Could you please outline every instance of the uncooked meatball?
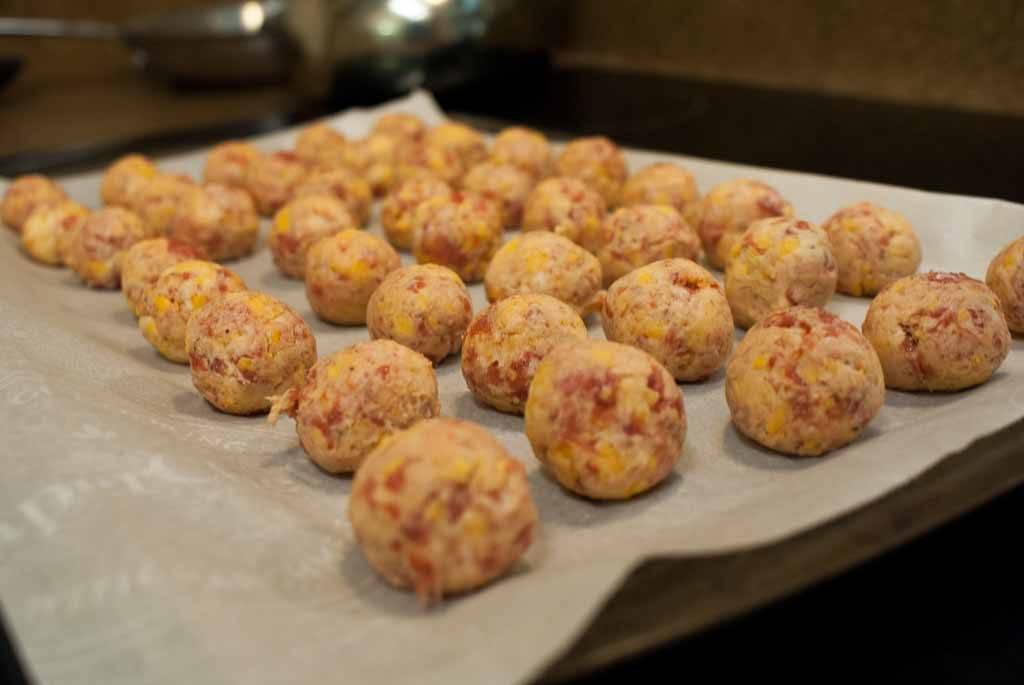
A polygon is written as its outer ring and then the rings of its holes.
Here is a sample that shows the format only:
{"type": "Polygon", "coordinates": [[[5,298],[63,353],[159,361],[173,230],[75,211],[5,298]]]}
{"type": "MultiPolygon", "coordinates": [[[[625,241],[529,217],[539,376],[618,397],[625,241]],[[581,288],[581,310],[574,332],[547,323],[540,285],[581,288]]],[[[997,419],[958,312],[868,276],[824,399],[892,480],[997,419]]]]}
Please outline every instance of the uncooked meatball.
{"type": "Polygon", "coordinates": [[[492,302],[520,293],[539,293],[549,295],[569,304],[582,316],[586,316],[593,308],[602,283],[601,266],[596,257],[566,238],[550,232],[531,232],[515,237],[498,250],[487,269],[484,280],[487,297],[492,302]]]}
{"type": "Polygon", "coordinates": [[[567,238],[593,252],[599,247],[601,226],[605,216],[605,204],[601,195],[578,179],[566,177],[555,177],[543,181],[535,187],[525,203],[522,225],[522,231],[550,231],[567,238]]]}
{"type": "Polygon", "coordinates": [[[380,221],[385,234],[390,243],[397,248],[407,250],[412,248],[415,211],[420,204],[433,197],[448,197],[451,193],[451,187],[431,172],[425,171],[409,177],[388,194],[380,208],[380,221]]]}
{"type": "Polygon", "coordinates": [[[306,178],[309,172],[306,164],[293,153],[285,151],[280,151],[260,157],[251,164],[246,180],[245,188],[252,197],[259,213],[264,216],[272,215],[293,198],[296,189],[306,178]]]}
{"type": "Polygon", "coordinates": [[[601,264],[604,283],[608,285],[636,268],[658,260],[679,257],[699,261],[701,252],[701,242],[698,236],[678,211],[666,205],[633,205],[620,208],[608,216],[602,224],[599,243],[595,252],[601,264]]]}
{"type": "Polygon", "coordinates": [[[481,280],[491,259],[500,246],[503,233],[499,210],[493,201],[476,194],[455,192],[446,197],[434,197],[420,204],[414,219],[413,253],[419,263],[435,263],[452,268],[465,282],[475,282],[481,280]]]}
{"type": "Polygon", "coordinates": [[[349,142],[343,134],[328,124],[320,122],[307,126],[299,132],[294,147],[296,157],[310,167],[316,166],[330,168],[337,167],[345,162],[349,142]]]}
{"type": "Polygon", "coordinates": [[[358,157],[358,161],[351,161],[349,166],[366,180],[375,196],[380,196],[389,191],[396,181],[396,170],[402,147],[410,145],[415,145],[413,141],[381,133],[375,133],[353,143],[353,151],[358,157]]]}
{"type": "Polygon", "coordinates": [[[508,164],[501,164],[493,162],[482,162],[471,169],[462,180],[462,187],[465,191],[478,193],[495,201],[500,209],[504,228],[518,227],[522,221],[523,206],[534,185],[533,177],[518,167],[508,164]]]}
{"type": "Polygon", "coordinates": [[[920,241],[907,220],[902,215],[870,203],[862,202],[840,210],[830,217],[823,226],[829,238],[838,266],[837,290],[855,296],[874,295],[891,282],[916,272],[922,259],[920,241]]]}
{"type": "Polygon", "coordinates": [[[855,327],[823,309],[798,306],[772,313],[751,328],[737,347],[726,371],[726,398],[735,428],[751,439],[775,451],[798,456],[818,456],[853,442],[882,407],[885,392],[882,369],[875,351],[855,327]]]}
{"type": "Polygon", "coordinates": [[[155,176],[132,196],[130,208],[141,218],[148,237],[166,236],[171,229],[171,225],[182,209],[194,201],[194,196],[201,192],[199,186],[181,176],[160,173],[155,176]]]}
{"type": "Polygon", "coordinates": [[[233,259],[250,254],[254,249],[259,236],[259,217],[250,196],[242,189],[221,184],[210,183],[186,195],[167,227],[166,235],[176,240],[201,247],[211,260],[218,261],[233,259]]]}
{"type": "Polygon", "coordinates": [[[667,477],[681,457],[687,425],[683,394],[667,370],[654,358],[642,350],[612,342],[591,340],[562,345],[552,351],[538,367],[529,391],[525,415],[525,431],[536,457],[564,488],[593,499],[625,499],[650,489],[667,477]]]}
{"type": "Polygon", "coordinates": [[[929,272],[901,278],[883,289],[872,301],[862,327],[864,334],[877,352],[884,372],[886,387],[902,390],[956,391],[986,382],[1003,362],[1009,351],[1010,334],[998,297],[983,283],[960,273],[929,272]]]}
{"type": "Polygon", "coordinates": [[[609,340],[634,346],[647,352],[665,366],[676,380],[695,381],[705,379],[724,365],[732,348],[734,327],[728,303],[721,287],[706,269],[687,259],[669,259],[655,262],[637,269],[617,280],[609,289],[603,301],[601,312],[603,328],[609,340]]]}
{"type": "Polygon", "coordinates": [[[536,180],[541,180],[550,175],[553,163],[550,145],[546,137],[540,132],[520,126],[504,128],[495,138],[490,151],[490,161],[500,164],[511,164],[530,174],[536,180]]]}
{"type": "Polygon", "coordinates": [[[342,168],[313,171],[303,182],[296,187],[295,196],[300,197],[306,195],[332,195],[344,203],[352,216],[360,225],[365,225],[369,218],[373,196],[371,188],[366,181],[348,169],[342,168]]]}
{"type": "Polygon", "coordinates": [[[200,248],[177,240],[164,238],[152,238],[135,243],[126,251],[122,261],[121,288],[131,310],[137,317],[142,314],[146,290],[152,287],[164,271],[170,267],[189,260],[206,260],[208,255],[200,248]]]}
{"type": "Polygon", "coordinates": [[[186,260],[168,267],[159,275],[155,283],[145,290],[138,325],[143,336],[162,356],[170,361],[183,364],[189,362],[185,347],[186,326],[190,317],[209,303],[230,293],[245,291],[246,286],[243,280],[231,270],[215,263],[201,260],[186,260]]]}
{"type": "Polygon", "coordinates": [[[1012,242],[1001,250],[999,254],[993,259],[987,271],[986,282],[999,299],[1010,330],[1019,333],[1024,333],[1024,236],[1012,242]]]}
{"type": "Polygon", "coordinates": [[[754,222],[732,247],[726,268],[725,290],[736,324],[743,328],[748,328],[771,312],[795,305],[825,306],[836,291],[837,268],[828,237],[820,227],[805,221],[787,218],[769,218],[754,222]]]}
{"type": "Polygon", "coordinates": [[[387,275],[401,266],[400,257],[386,241],[363,231],[348,229],[314,243],[308,250],[305,267],[305,290],[312,309],[322,320],[341,325],[361,325],[366,323],[368,300],[387,275]]]}
{"type": "Polygon", "coordinates": [[[376,121],[372,130],[373,134],[382,134],[403,140],[415,141],[423,138],[427,131],[427,126],[420,118],[412,114],[398,112],[381,115],[376,121]]]}
{"type": "Polygon", "coordinates": [[[121,264],[125,251],[134,244],[147,237],[142,221],[135,213],[120,207],[107,207],[90,214],[72,234],[68,255],[68,264],[86,285],[96,288],[116,289],[120,285],[121,264]]]}
{"type": "Polygon", "coordinates": [[[284,275],[300,279],[304,277],[307,252],[312,244],[323,238],[331,236],[343,230],[359,228],[345,204],[332,195],[304,195],[293,200],[279,210],[274,218],[267,242],[275,264],[284,275]]]}
{"type": "Polygon", "coordinates": [[[524,469],[485,428],[472,423],[446,418],[423,420],[373,451],[356,474],[348,504],[348,515],[357,541],[368,562],[390,585],[413,589],[424,604],[439,601],[443,596],[473,590],[506,573],[530,547],[539,521],[524,469]]]}
{"type": "Polygon", "coordinates": [[[462,373],[470,390],[477,399],[503,412],[522,413],[526,403],[529,387],[538,363],[559,343],[570,341],[574,344],[587,338],[587,327],[574,309],[557,299],[541,294],[521,294],[511,296],[492,304],[477,315],[469,326],[462,348],[462,373]]]}
{"type": "Polygon", "coordinates": [[[599,193],[608,207],[618,206],[622,187],[627,178],[628,170],[624,156],[616,144],[604,136],[595,136],[575,139],[566,145],[556,162],[556,170],[559,175],[577,178],[591,187],[599,193]]]}
{"type": "Polygon", "coordinates": [[[264,154],[253,145],[240,141],[227,141],[213,147],[208,155],[205,163],[203,179],[207,183],[216,183],[237,188],[246,188],[247,180],[251,168],[264,154]]]}
{"type": "Polygon", "coordinates": [[[449,355],[459,351],[466,331],[472,319],[472,303],[465,285],[455,272],[441,265],[428,264],[403,267],[389,274],[371,296],[367,308],[367,326],[372,339],[384,338],[396,341],[422,354],[435,363],[439,363],[449,355]]]}
{"type": "Polygon", "coordinates": [[[231,414],[245,415],[269,411],[272,403],[271,398],[303,384],[308,370],[316,361],[316,340],[307,323],[290,307],[268,295],[256,292],[238,292],[216,299],[190,317],[186,329],[186,349],[189,359],[193,384],[203,397],[219,410],[231,414]]]}
{"type": "Polygon", "coordinates": [[[631,175],[622,188],[621,205],[648,204],[665,204],[671,206],[684,215],[688,206],[699,200],[699,192],[693,175],[687,170],[673,163],[662,162],[649,165],[631,175]]]}
{"type": "Polygon", "coordinates": [[[454,152],[459,159],[464,170],[467,170],[486,159],[487,155],[486,141],[480,133],[468,126],[455,122],[447,122],[430,129],[427,133],[425,139],[428,145],[435,145],[443,149],[454,152]]]}
{"type": "Polygon", "coordinates": [[[689,206],[686,217],[700,236],[708,262],[715,268],[724,269],[733,244],[753,222],[764,218],[793,216],[793,207],[776,190],[761,182],[748,179],[739,179],[720,184],[711,190],[700,202],[689,206]]]}
{"type": "Polygon", "coordinates": [[[17,178],[8,186],[0,203],[0,218],[7,227],[13,231],[20,233],[22,227],[34,210],[43,206],[55,204],[68,199],[66,192],[57,184],[49,178],[39,175],[25,175],[17,178]]]}
{"type": "Polygon", "coordinates": [[[110,206],[121,206],[130,209],[134,207],[136,199],[144,187],[160,173],[155,164],[149,158],[139,154],[130,154],[120,158],[107,168],[102,178],[100,194],[103,204],[110,206]]]}
{"type": "Polygon", "coordinates": [[[457,184],[467,171],[467,166],[456,150],[423,140],[418,142],[402,145],[397,149],[396,154],[393,183],[399,183],[423,171],[429,171],[451,185],[457,184]]]}
{"type": "Polygon", "coordinates": [[[301,445],[313,462],[330,473],[352,472],[358,469],[369,453],[386,438],[422,420],[437,416],[440,410],[437,381],[432,364],[423,355],[390,340],[377,340],[358,344],[322,358],[309,370],[304,384],[290,389],[275,399],[269,418],[270,423],[275,423],[280,412],[293,416],[301,445]]]}
{"type": "Polygon", "coordinates": [[[34,259],[42,263],[56,266],[64,263],[63,255],[68,253],[74,232],[80,227],[90,212],[87,208],[71,200],[66,200],[60,202],[39,207],[32,213],[21,229],[21,243],[24,250],[34,259]]]}

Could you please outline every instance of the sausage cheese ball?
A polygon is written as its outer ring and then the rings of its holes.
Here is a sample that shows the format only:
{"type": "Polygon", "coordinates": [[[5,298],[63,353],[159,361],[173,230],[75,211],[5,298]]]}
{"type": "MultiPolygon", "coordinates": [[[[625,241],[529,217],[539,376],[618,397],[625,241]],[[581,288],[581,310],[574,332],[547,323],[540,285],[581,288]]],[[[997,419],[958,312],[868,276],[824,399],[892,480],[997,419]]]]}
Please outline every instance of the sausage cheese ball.
{"type": "Polygon", "coordinates": [[[670,259],[655,262],[637,269],[617,280],[609,289],[603,301],[601,312],[603,329],[609,340],[634,346],[652,355],[679,381],[696,381],[706,378],[723,366],[732,348],[734,327],[728,303],[721,287],[706,269],[687,259],[670,259]]]}
{"type": "Polygon", "coordinates": [[[411,114],[398,112],[381,115],[376,121],[372,130],[372,134],[381,134],[405,141],[414,141],[421,140],[426,134],[428,126],[418,117],[411,114]]]}
{"type": "Polygon", "coordinates": [[[259,157],[250,167],[246,180],[245,188],[252,197],[259,213],[264,216],[272,215],[293,198],[296,189],[308,176],[308,167],[293,152],[279,151],[272,154],[259,157]]]}
{"type": "Polygon", "coordinates": [[[884,373],[886,387],[902,390],[956,391],[986,382],[1001,364],[1009,352],[1010,334],[998,297],[983,283],[960,273],[929,272],[901,278],[883,289],[872,301],[862,327],[864,334],[878,353],[884,373]]]}
{"type": "Polygon", "coordinates": [[[295,156],[309,166],[336,167],[344,163],[349,143],[343,134],[326,123],[317,123],[305,127],[298,134],[294,147],[295,156]]]}
{"type": "Polygon", "coordinates": [[[230,293],[245,291],[246,286],[243,280],[231,270],[215,263],[201,260],[186,260],[170,266],[161,273],[154,284],[145,290],[138,326],[145,339],[164,357],[170,361],[183,364],[189,362],[185,347],[186,324],[193,314],[211,302],[230,293]]]}
{"type": "Polygon", "coordinates": [[[511,164],[530,174],[536,181],[550,176],[553,161],[550,145],[547,139],[542,133],[525,127],[514,126],[503,129],[495,138],[490,151],[490,161],[499,164],[511,164]]]}
{"type": "Polygon", "coordinates": [[[366,323],[368,300],[387,275],[402,265],[399,256],[387,242],[364,231],[348,229],[314,243],[308,250],[305,266],[305,286],[307,298],[313,310],[321,319],[335,324],[352,325],[366,323]]]}
{"type": "Polygon", "coordinates": [[[518,167],[508,164],[501,164],[493,162],[482,162],[471,169],[462,180],[462,187],[465,191],[478,193],[494,200],[499,205],[504,228],[518,227],[521,223],[524,204],[534,185],[533,177],[518,167]]]}
{"type": "Polygon", "coordinates": [[[837,276],[837,267],[830,248],[828,237],[822,229],[805,221],[787,218],[769,218],[754,222],[732,247],[725,275],[725,290],[736,324],[743,328],[748,328],[771,312],[795,305],[825,306],[835,292],[837,276]]]}
{"type": "Polygon", "coordinates": [[[422,420],[437,416],[440,410],[437,380],[431,363],[422,355],[390,340],[377,340],[358,344],[322,358],[309,370],[304,384],[291,389],[275,400],[269,419],[273,424],[281,412],[294,416],[300,443],[312,461],[330,473],[353,472],[382,440],[422,420]]]}
{"type": "Polygon", "coordinates": [[[143,313],[144,298],[146,291],[154,285],[162,273],[171,266],[190,260],[202,260],[208,258],[201,248],[177,240],[165,238],[152,238],[135,243],[125,253],[122,263],[121,287],[130,308],[137,317],[143,313]]]}
{"type": "Polygon", "coordinates": [[[251,167],[263,156],[262,152],[253,145],[240,141],[227,141],[213,147],[206,159],[203,178],[206,183],[216,183],[237,188],[245,188],[251,167]]]}
{"type": "Polygon", "coordinates": [[[683,214],[688,206],[699,200],[699,193],[694,177],[688,170],[671,163],[662,162],[649,165],[629,177],[622,189],[621,205],[648,204],[665,204],[671,206],[683,214]]]}
{"type": "Polygon", "coordinates": [[[358,161],[350,161],[349,166],[366,180],[375,196],[383,195],[394,185],[397,165],[401,147],[416,143],[387,134],[375,133],[353,143],[353,157],[358,156],[358,161]]]}
{"type": "Polygon", "coordinates": [[[259,217],[248,193],[239,188],[216,183],[209,183],[186,195],[167,226],[166,235],[176,240],[201,247],[211,260],[218,261],[238,258],[252,253],[259,236],[259,217]]]}
{"type": "Polygon", "coordinates": [[[1007,245],[992,261],[987,271],[986,282],[999,299],[1010,330],[1019,333],[1024,333],[1024,236],[1007,245]]]}
{"type": "Polygon", "coordinates": [[[316,361],[316,341],[310,328],[298,314],[285,304],[266,294],[248,291],[228,294],[209,303],[189,318],[186,328],[186,346],[193,384],[202,396],[219,410],[231,414],[245,415],[269,411],[272,403],[271,398],[303,384],[308,370],[316,361]]]}
{"type": "Polygon", "coordinates": [[[570,305],[583,317],[593,309],[602,281],[600,264],[596,257],[566,238],[550,232],[531,232],[515,237],[498,250],[487,269],[484,280],[487,297],[492,302],[520,293],[539,293],[549,295],[570,305]]]}
{"type": "Polygon", "coordinates": [[[863,202],[839,210],[822,225],[828,235],[838,266],[838,279],[837,288],[840,292],[856,296],[874,295],[891,282],[916,272],[922,257],[919,239],[908,222],[902,215],[870,203],[863,202]]]}
{"type": "Polygon", "coordinates": [[[29,217],[21,228],[21,243],[24,250],[34,259],[42,263],[56,266],[64,263],[63,255],[68,253],[73,236],[90,212],[87,208],[71,200],[66,200],[57,203],[39,207],[29,217]]]}
{"type": "Polygon", "coordinates": [[[393,183],[399,183],[423,171],[429,171],[448,183],[454,185],[460,181],[468,168],[462,158],[456,150],[423,140],[419,142],[399,146],[396,152],[393,183]]]}
{"type": "Polygon", "coordinates": [[[343,230],[359,228],[346,205],[332,195],[304,195],[293,200],[280,209],[274,217],[267,241],[275,264],[284,275],[300,279],[304,277],[307,252],[312,244],[323,238],[331,236],[343,230]]]}
{"type": "Polygon", "coordinates": [[[68,255],[68,264],[84,282],[91,287],[112,289],[120,285],[121,265],[125,251],[134,244],[147,237],[142,221],[135,213],[120,207],[107,207],[91,213],[72,234],[68,255]]]}
{"type": "Polygon", "coordinates": [[[670,473],[682,455],[687,423],[682,393],[667,370],[650,355],[636,348],[607,341],[589,340],[557,347],[539,365],[530,388],[525,414],[525,431],[536,457],[564,488],[593,499],[625,499],[654,487],[670,473]]]}
{"type": "Polygon", "coordinates": [[[148,237],[156,237],[166,235],[171,229],[171,225],[181,210],[194,200],[193,196],[200,193],[200,188],[194,183],[181,176],[159,173],[137,191],[132,197],[130,208],[142,219],[148,237]]]}
{"type": "Polygon", "coordinates": [[[793,208],[776,190],[761,182],[748,179],[740,179],[720,184],[714,188],[698,203],[689,207],[687,211],[687,218],[699,234],[709,263],[715,268],[724,269],[733,244],[753,222],[763,218],[793,216],[793,208]]]}
{"type": "Polygon", "coordinates": [[[675,209],[666,205],[633,205],[620,208],[608,216],[602,224],[599,243],[596,254],[601,264],[604,282],[609,285],[622,276],[639,267],[658,260],[680,257],[695,261],[699,260],[701,252],[701,242],[697,234],[675,209]]]}
{"type": "Polygon", "coordinates": [[[367,182],[348,169],[343,168],[315,170],[300,184],[296,187],[295,196],[300,197],[306,195],[333,195],[345,204],[353,218],[361,225],[365,225],[369,218],[373,196],[371,188],[367,182]]]}
{"type": "Polygon", "coordinates": [[[422,354],[435,363],[439,363],[449,355],[459,351],[466,331],[472,319],[472,303],[466,287],[455,272],[441,265],[428,264],[403,267],[389,274],[371,296],[367,308],[367,325],[371,338],[393,340],[422,354]]]}
{"type": "Polygon", "coordinates": [[[522,224],[522,231],[550,231],[567,238],[593,252],[599,245],[601,227],[606,211],[602,196],[578,179],[566,177],[555,177],[543,181],[537,185],[528,197],[525,203],[522,224]]]}
{"type": "Polygon", "coordinates": [[[570,306],[550,296],[539,294],[519,294],[496,302],[477,315],[469,326],[462,348],[462,373],[471,392],[481,401],[501,411],[512,413],[522,413],[526,403],[529,387],[538,363],[557,345],[568,340],[575,344],[587,339],[587,329],[581,318],[570,306]]]}
{"type": "Polygon", "coordinates": [[[475,282],[481,280],[491,259],[500,246],[503,233],[499,209],[492,200],[476,194],[455,192],[446,197],[434,197],[420,204],[414,220],[413,253],[419,263],[435,263],[452,268],[465,282],[475,282]]]}
{"type": "Polygon", "coordinates": [[[86,214],[79,220],[61,221],[56,238],[56,246],[59,263],[65,266],[71,267],[73,238],[78,230],[84,222],[91,210],[71,201],[65,201],[56,206],[65,207],[69,213],[78,214],[83,208],[86,214]],[[71,203],[70,207],[64,203],[71,203]]]}
{"type": "Polygon", "coordinates": [[[25,175],[17,178],[8,186],[0,203],[0,218],[7,227],[13,231],[20,232],[22,227],[34,210],[40,207],[54,204],[68,199],[66,192],[57,184],[48,178],[40,175],[25,175]]]}
{"type": "Polygon", "coordinates": [[[147,157],[137,154],[130,154],[120,158],[107,168],[102,178],[100,194],[103,204],[132,208],[142,188],[158,175],[158,170],[155,164],[147,157]]]}
{"type": "Polygon", "coordinates": [[[628,171],[625,160],[618,146],[606,137],[595,136],[575,139],[567,144],[557,159],[556,170],[559,175],[577,178],[590,186],[600,194],[608,207],[615,207],[619,202],[622,187],[627,178],[628,171]]]}
{"type": "Polygon", "coordinates": [[[726,398],[735,428],[751,439],[775,451],[798,456],[818,456],[852,442],[875,416],[883,404],[885,391],[881,365],[875,351],[854,326],[819,308],[797,306],[770,314],[749,331],[737,347],[726,371],[726,398]]]}
{"type": "Polygon", "coordinates": [[[355,475],[348,505],[348,517],[361,550],[371,566],[392,586],[413,589],[424,604],[436,602],[444,596],[473,590],[506,573],[529,548],[539,521],[524,469],[485,428],[472,423],[448,418],[425,419],[374,449],[355,475]]]}
{"type": "Polygon", "coordinates": [[[428,145],[435,145],[443,149],[454,152],[460,161],[463,169],[467,170],[486,159],[487,155],[486,141],[482,135],[471,127],[455,122],[447,122],[430,129],[427,133],[425,139],[428,145]]]}
{"type": "Polygon", "coordinates": [[[448,197],[451,193],[451,187],[439,177],[427,171],[412,175],[401,183],[388,194],[381,206],[380,219],[383,230],[389,242],[397,248],[407,250],[412,247],[415,211],[420,204],[433,197],[448,197]]]}

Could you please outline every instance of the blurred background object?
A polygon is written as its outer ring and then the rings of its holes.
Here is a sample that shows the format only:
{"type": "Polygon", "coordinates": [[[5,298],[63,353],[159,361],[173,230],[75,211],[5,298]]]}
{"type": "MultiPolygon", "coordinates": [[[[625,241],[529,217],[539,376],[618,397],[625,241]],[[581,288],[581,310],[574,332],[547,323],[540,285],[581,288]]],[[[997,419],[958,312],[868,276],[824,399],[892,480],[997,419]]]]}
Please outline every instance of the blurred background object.
{"type": "MultiPolygon", "coordinates": [[[[143,141],[206,127],[248,122],[238,131],[251,132],[350,106],[378,102],[419,86],[433,90],[445,105],[492,118],[520,117],[550,126],[549,103],[557,98],[560,127],[577,130],[632,116],[683,127],[718,103],[701,92],[703,85],[844,98],[872,103],[1009,117],[1024,117],[1024,49],[1024,4],[1010,0],[908,0],[894,4],[885,0],[788,0],[771,4],[749,0],[648,0],[636,4],[612,0],[265,0],[245,5],[259,8],[273,39],[248,53],[262,73],[239,51],[201,58],[195,70],[189,53],[171,69],[155,69],[154,51],[147,63],[162,82],[138,73],[138,54],[111,41],[41,38],[0,38],[0,71],[22,70],[0,90],[0,156],[29,151],[83,148],[120,141],[143,141]],[[645,80],[653,88],[678,90],[668,111],[652,112],[573,75],[605,73],[614,84],[645,80]]],[[[140,17],[208,8],[225,0],[7,0],[0,4],[0,14],[17,17],[100,21],[126,26],[140,17]]],[[[772,112],[746,112],[752,127],[772,112]]]]}
{"type": "Polygon", "coordinates": [[[9,37],[119,41],[130,51],[133,62],[148,73],[169,83],[184,86],[246,86],[280,82],[288,78],[300,55],[299,46],[287,29],[284,20],[284,4],[279,0],[247,0],[239,3],[191,8],[138,17],[121,24],[88,20],[72,20],[53,18],[0,17],[0,35],[9,37]]]}

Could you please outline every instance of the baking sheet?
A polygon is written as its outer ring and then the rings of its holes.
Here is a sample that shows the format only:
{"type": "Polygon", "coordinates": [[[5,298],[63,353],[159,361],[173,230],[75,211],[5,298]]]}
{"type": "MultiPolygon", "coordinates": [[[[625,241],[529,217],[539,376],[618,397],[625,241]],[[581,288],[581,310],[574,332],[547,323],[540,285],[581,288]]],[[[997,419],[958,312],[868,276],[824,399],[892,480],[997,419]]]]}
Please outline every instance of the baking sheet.
{"type": "MultiPolygon", "coordinates": [[[[683,385],[689,426],[684,455],[674,474],[656,490],[626,503],[594,503],[567,494],[539,470],[522,432],[522,419],[484,409],[469,396],[454,358],[438,367],[443,413],[486,424],[525,464],[542,519],[539,539],[515,574],[479,592],[423,610],[412,595],[394,590],[376,577],[359,554],[344,514],[351,478],[327,476],[306,460],[288,418],[271,428],[260,419],[217,414],[191,387],[187,368],[163,361],[141,337],[120,293],[87,290],[69,272],[36,265],[20,254],[15,237],[4,231],[0,247],[0,404],[5,430],[0,487],[0,597],[31,672],[45,683],[383,682],[510,683],[526,680],[565,647],[633,564],[653,555],[719,552],[770,543],[828,520],[887,493],[966,444],[1024,416],[1024,355],[1018,339],[1001,371],[985,386],[963,393],[924,396],[890,391],[882,411],[858,442],[821,460],[794,460],[769,453],[740,438],[729,424],[721,372],[705,383],[683,385]]],[[[728,178],[753,175],[777,187],[806,219],[821,221],[839,206],[865,198],[908,215],[925,244],[923,269],[942,268],[983,277],[989,259],[1024,228],[1024,207],[1000,201],[946,195],[639,151],[627,152],[632,170],[656,160],[677,160],[692,169],[703,191],[728,178]]],[[[321,356],[368,337],[364,327],[334,327],[315,319],[299,283],[280,277],[263,248],[254,256],[231,264],[253,289],[264,290],[293,305],[314,328],[321,356]]],[[[385,109],[414,112],[433,124],[444,118],[428,94],[419,93],[373,111],[352,111],[332,119],[348,136],[361,136],[385,109]]],[[[75,200],[98,205],[98,174],[63,179],[75,200]]],[[[859,326],[868,301],[836,296],[829,308],[859,326]]],[[[161,161],[166,170],[200,173],[204,155],[200,152],[161,161]]],[[[267,150],[291,145],[293,130],[256,139],[267,150]]],[[[472,287],[475,308],[485,304],[481,285],[472,287]]],[[[590,321],[591,335],[601,336],[597,319],[590,321]]]]}

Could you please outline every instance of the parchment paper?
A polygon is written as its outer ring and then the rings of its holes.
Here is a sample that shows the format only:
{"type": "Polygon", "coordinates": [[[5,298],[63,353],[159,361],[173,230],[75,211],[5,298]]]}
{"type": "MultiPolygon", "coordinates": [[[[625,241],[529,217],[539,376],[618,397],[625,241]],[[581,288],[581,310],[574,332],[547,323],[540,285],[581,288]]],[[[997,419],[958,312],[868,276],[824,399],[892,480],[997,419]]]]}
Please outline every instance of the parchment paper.
{"type": "MultiPolygon", "coordinates": [[[[821,460],[794,460],[769,453],[740,438],[729,425],[721,372],[708,382],[683,386],[690,423],[683,460],[666,484],[626,503],[598,504],[568,495],[540,472],[522,432],[522,419],[483,409],[469,395],[454,358],[438,367],[444,413],[486,424],[526,466],[542,520],[540,538],[516,574],[484,590],[424,611],[411,595],[388,587],[374,575],[359,553],[344,515],[351,479],[327,476],[306,460],[289,419],[272,429],[259,418],[230,417],[213,411],[191,387],[187,368],[163,361],[142,338],[120,293],[87,290],[67,271],[39,266],[20,254],[15,236],[4,230],[0,243],[0,406],[5,426],[0,487],[0,596],[32,673],[46,683],[390,682],[507,683],[523,681],[569,644],[601,601],[636,562],[653,555],[706,553],[767,544],[835,517],[898,487],[948,454],[1024,415],[1024,356],[1020,339],[996,377],[979,389],[957,394],[918,395],[889,391],[885,407],[858,442],[821,460]]],[[[920,233],[927,267],[960,270],[981,278],[992,256],[1024,228],[1024,207],[998,201],[945,195],[631,150],[631,169],[659,159],[677,159],[694,171],[702,189],[741,175],[753,175],[777,187],[804,217],[819,222],[841,205],[865,198],[904,212],[920,233]]],[[[315,330],[321,355],[367,338],[365,328],[339,328],[318,321],[306,302],[301,284],[278,276],[265,249],[233,265],[252,288],[266,291],[294,305],[315,330]]],[[[407,110],[435,123],[443,117],[428,95],[420,93],[374,112],[352,111],[332,120],[351,137],[364,134],[380,110],[407,110]]],[[[98,205],[98,174],[63,179],[77,201],[98,205]]],[[[830,307],[859,326],[868,302],[839,296],[830,307]]],[[[199,152],[161,162],[166,169],[200,174],[204,154],[199,152]]],[[[258,140],[268,150],[291,144],[291,131],[258,140]]],[[[481,286],[474,286],[474,305],[485,305],[481,286]]],[[[591,335],[601,336],[599,321],[591,321],[591,335]]]]}

